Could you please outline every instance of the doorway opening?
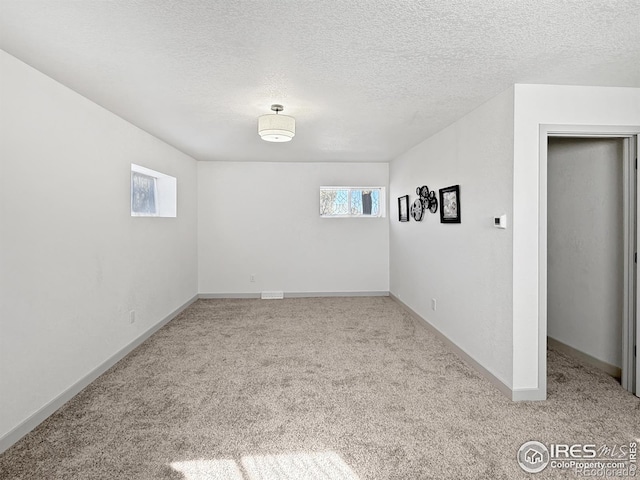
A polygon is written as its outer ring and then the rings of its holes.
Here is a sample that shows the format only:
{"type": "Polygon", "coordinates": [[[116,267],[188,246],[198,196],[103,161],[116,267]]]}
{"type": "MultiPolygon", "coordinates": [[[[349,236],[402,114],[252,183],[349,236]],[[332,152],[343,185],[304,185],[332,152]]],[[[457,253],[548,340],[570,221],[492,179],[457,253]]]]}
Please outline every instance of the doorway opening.
{"type": "Polygon", "coordinates": [[[548,346],[582,360],[604,371],[620,381],[622,364],[622,342],[624,286],[623,152],[624,138],[549,137],[548,142],[547,193],[548,212],[547,219],[547,328],[548,346]]]}
{"type": "Polygon", "coordinates": [[[539,280],[541,307],[538,327],[549,336],[539,344],[539,371],[547,383],[547,346],[581,359],[616,378],[625,389],[640,396],[640,370],[635,348],[640,341],[636,312],[638,293],[636,254],[638,250],[638,208],[636,161],[638,146],[638,127],[618,127],[540,126],[540,276],[539,280]]]}

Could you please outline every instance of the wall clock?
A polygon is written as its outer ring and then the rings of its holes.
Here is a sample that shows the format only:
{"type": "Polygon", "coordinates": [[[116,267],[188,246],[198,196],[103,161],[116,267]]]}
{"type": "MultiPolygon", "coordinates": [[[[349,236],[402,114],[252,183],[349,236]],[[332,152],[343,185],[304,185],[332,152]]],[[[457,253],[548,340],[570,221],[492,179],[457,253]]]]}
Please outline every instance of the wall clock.
{"type": "Polygon", "coordinates": [[[416,188],[416,192],[419,196],[422,203],[423,211],[425,214],[427,210],[432,213],[436,213],[438,206],[438,201],[436,197],[435,191],[430,191],[428,186],[424,185],[424,186],[416,188]]]}

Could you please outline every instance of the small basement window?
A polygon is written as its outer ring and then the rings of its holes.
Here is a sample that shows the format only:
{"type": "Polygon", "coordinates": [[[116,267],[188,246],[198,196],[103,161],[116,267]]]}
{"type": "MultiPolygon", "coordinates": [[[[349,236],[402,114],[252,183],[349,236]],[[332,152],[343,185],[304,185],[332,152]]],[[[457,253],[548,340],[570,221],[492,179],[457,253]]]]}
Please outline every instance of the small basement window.
{"type": "Polygon", "coordinates": [[[177,217],[177,178],[135,164],[131,164],[131,216],[177,217]]]}
{"type": "Polygon", "coordinates": [[[320,213],[321,217],[341,218],[356,217],[385,217],[385,199],[384,195],[385,191],[384,187],[350,187],[322,186],[320,189],[320,213]]]}

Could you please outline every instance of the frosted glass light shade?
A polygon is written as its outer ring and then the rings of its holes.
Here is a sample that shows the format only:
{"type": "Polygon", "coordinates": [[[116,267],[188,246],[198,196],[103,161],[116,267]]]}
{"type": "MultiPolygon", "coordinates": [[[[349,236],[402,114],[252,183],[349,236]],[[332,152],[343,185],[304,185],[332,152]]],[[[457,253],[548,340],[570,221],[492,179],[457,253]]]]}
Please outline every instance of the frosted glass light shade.
{"type": "Polygon", "coordinates": [[[289,116],[276,114],[268,114],[258,117],[258,133],[263,140],[271,142],[289,142],[295,135],[295,119],[289,116]]]}

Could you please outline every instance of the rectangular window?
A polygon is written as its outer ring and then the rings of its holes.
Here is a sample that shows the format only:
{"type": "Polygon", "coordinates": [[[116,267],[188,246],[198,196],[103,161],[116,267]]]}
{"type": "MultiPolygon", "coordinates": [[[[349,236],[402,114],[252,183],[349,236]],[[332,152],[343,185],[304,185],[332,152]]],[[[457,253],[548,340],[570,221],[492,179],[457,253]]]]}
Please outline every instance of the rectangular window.
{"type": "Polygon", "coordinates": [[[177,178],[135,164],[131,164],[131,216],[138,216],[177,217],[177,178]]]}
{"type": "Polygon", "coordinates": [[[324,186],[320,188],[320,213],[321,217],[384,217],[384,208],[385,204],[384,195],[384,187],[348,187],[324,186]]]}
{"type": "Polygon", "coordinates": [[[133,171],[131,178],[132,182],[131,191],[131,211],[132,215],[138,215],[155,216],[158,214],[156,205],[157,187],[156,178],[152,176],[133,171]]]}

